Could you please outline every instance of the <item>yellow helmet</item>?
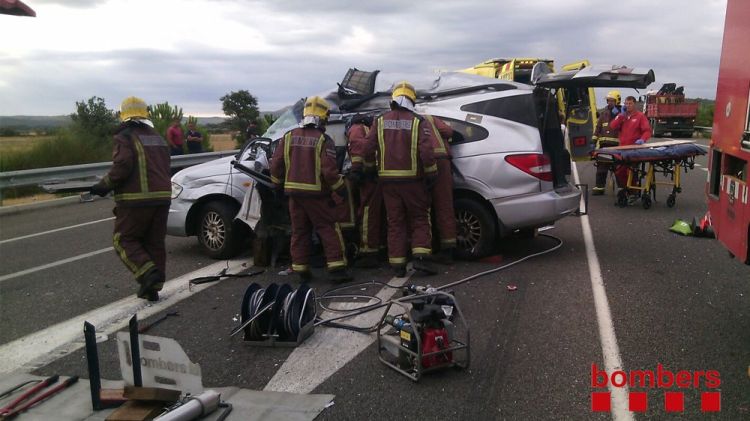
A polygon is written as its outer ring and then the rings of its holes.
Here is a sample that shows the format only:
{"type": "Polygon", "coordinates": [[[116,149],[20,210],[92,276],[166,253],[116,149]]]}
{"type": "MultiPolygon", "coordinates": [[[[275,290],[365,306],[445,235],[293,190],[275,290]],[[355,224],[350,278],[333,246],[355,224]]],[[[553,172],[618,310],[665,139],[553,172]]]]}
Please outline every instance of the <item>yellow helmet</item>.
{"type": "Polygon", "coordinates": [[[617,90],[613,90],[607,93],[606,99],[611,99],[615,100],[615,104],[620,104],[621,102],[621,95],[619,91],[617,90]]]}
{"type": "Polygon", "coordinates": [[[123,100],[121,104],[120,111],[120,121],[126,121],[133,118],[139,118],[148,119],[148,113],[147,104],[142,99],[132,96],[123,100]]]}
{"type": "Polygon", "coordinates": [[[315,96],[311,97],[308,97],[305,103],[303,111],[303,116],[306,117],[311,116],[318,117],[322,120],[327,119],[330,108],[329,104],[325,100],[319,96],[315,96]]]}
{"type": "Polygon", "coordinates": [[[405,81],[400,81],[402,82],[397,83],[394,88],[392,94],[392,99],[396,100],[395,99],[400,96],[404,96],[410,99],[414,103],[416,103],[416,92],[413,86],[409,82],[405,81]]]}

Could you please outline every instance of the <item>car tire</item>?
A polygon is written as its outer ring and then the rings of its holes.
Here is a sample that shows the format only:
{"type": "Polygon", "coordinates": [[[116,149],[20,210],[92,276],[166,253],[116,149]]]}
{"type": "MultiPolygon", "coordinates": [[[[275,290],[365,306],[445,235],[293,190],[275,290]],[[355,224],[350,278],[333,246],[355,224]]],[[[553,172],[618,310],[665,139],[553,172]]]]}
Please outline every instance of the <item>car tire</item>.
{"type": "Polygon", "coordinates": [[[475,200],[467,198],[460,198],[454,201],[454,205],[457,225],[457,246],[455,252],[456,257],[464,259],[476,259],[486,256],[492,252],[496,239],[496,229],[494,216],[480,203],[475,200]]]}
{"type": "Polygon", "coordinates": [[[219,201],[215,201],[204,204],[201,210],[196,231],[198,236],[199,243],[204,250],[205,254],[214,259],[225,259],[233,257],[237,255],[243,242],[242,230],[234,220],[239,210],[238,206],[227,202],[219,201]]]}

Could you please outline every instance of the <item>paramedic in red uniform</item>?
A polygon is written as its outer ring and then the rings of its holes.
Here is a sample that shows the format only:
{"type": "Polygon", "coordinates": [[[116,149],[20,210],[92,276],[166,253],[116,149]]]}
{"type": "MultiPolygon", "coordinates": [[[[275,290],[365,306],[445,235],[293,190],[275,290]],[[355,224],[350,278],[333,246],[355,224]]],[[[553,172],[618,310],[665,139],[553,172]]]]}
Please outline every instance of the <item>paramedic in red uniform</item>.
{"type": "Polygon", "coordinates": [[[437,164],[438,178],[431,192],[432,208],[435,215],[435,219],[440,240],[439,262],[452,263],[454,250],[456,246],[456,223],[453,200],[453,183],[451,167],[450,140],[453,134],[453,129],[437,117],[424,115],[425,119],[431,130],[434,155],[437,164]]]}
{"type": "MultiPolygon", "coordinates": [[[[652,130],[646,116],[641,112],[636,109],[634,96],[629,96],[625,98],[624,110],[611,121],[609,126],[611,130],[619,130],[619,145],[623,146],[644,144],[651,136],[652,130]]],[[[619,166],[615,172],[618,184],[620,188],[627,188],[628,167],[624,166],[619,166]]]]}
{"type": "Polygon", "coordinates": [[[291,246],[292,268],[304,281],[311,280],[310,261],[313,229],[318,235],[323,245],[330,279],[334,282],[345,282],[352,279],[346,268],[346,260],[344,254],[344,244],[341,228],[337,222],[336,202],[341,202],[347,193],[343,177],[338,172],[336,162],[336,153],[333,140],[323,132],[328,116],[329,104],[322,97],[315,96],[307,99],[304,106],[302,126],[286,132],[277,145],[271,163],[271,179],[279,187],[283,186],[284,191],[289,197],[289,210],[291,222],[291,246]]]}
{"type": "Polygon", "coordinates": [[[355,267],[366,268],[371,268],[379,266],[377,256],[378,250],[386,244],[382,235],[383,220],[385,213],[382,189],[378,181],[375,150],[373,148],[368,156],[364,156],[366,137],[369,132],[372,121],[371,117],[359,115],[353,117],[352,124],[347,134],[352,165],[351,173],[359,187],[360,200],[357,215],[360,222],[360,247],[355,267]]]}
{"type": "Polygon", "coordinates": [[[387,217],[387,237],[389,261],[397,276],[405,277],[407,260],[408,243],[411,243],[412,262],[415,270],[432,274],[436,273],[429,261],[431,253],[431,230],[429,217],[430,197],[429,190],[437,180],[437,167],[435,163],[433,147],[430,137],[429,124],[413,111],[416,100],[416,91],[408,82],[399,82],[392,92],[391,110],[376,119],[366,138],[364,156],[368,156],[377,149],[378,176],[382,187],[387,217]]]}
{"type": "Polygon", "coordinates": [[[90,193],[105,196],[109,191],[114,190],[115,207],[113,211],[115,218],[113,241],[115,251],[128,269],[133,272],[140,286],[136,296],[156,302],[165,279],[166,261],[165,241],[167,220],[171,199],[170,150],[167,142],[153,128],[153,123],[149,120],[146,103],[137,97],[128,97],[121,104],[120,118],[123,122],[114,136],[112,167],[102,180],[91,188],[90,193]]]}

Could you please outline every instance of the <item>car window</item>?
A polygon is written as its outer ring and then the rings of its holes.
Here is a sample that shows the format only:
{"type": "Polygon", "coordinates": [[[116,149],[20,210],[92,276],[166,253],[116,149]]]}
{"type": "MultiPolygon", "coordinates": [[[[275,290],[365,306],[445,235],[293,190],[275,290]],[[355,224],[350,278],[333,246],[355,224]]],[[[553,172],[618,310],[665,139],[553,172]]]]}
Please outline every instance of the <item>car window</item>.
{"type": "Polygon", "coordinates": [[[442,117],[437,116],[454,130],[451,143],[454,144],[459,144],[473,142],[483,140],[489,136],[489,132],[484,128],[478,125],[450,118],[442,117]]]}
{"type": "Polygon", "coordinates": [[[538,127],[537,119],[535,115],[533,100],[531,95],[516,95],[508,97],[499,98],[467,104],[461,107],[462,112],[463,111],[492,116],[528,125],[534,127],[538,127]]]}

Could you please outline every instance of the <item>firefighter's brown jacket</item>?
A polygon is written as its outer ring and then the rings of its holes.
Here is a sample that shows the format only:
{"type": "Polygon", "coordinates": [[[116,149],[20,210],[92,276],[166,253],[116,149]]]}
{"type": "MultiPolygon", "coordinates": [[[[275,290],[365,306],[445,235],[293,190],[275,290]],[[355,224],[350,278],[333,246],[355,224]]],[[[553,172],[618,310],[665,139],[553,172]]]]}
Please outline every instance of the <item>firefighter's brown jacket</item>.
{"type": "Polygon", "coordinates": [[[271,163],[271,180],[278,185],[283,185],[286,193],[292,195],[330,195],[331,191],[336,191],[345,187],[344,179],[338,172],[336,162],[336,153],[333,140],[319,129],[312,127],[305,127],[292,129],[284,135],[278,143],[273,155],[271,163]]]}
{"type": "Polygon", "coordinates": [[[381,181],[398,180],[410,180],[419,179],[426,174],[436,174],[437,168],[435,162],[433,145],[431,139],[430,128],[423,118],[406,109],[400,108],[388,112],[377,118],[367,136],[363,153],[364,157],[369,156],[377,148],[378,172],[381,181]]]}
{"type": "Polygon", "coordinates": [[[144,124],[131,121],[123,124],[118,130],[114,137],[113,154],[113,164],[108,173],[99,183],[114,191],[114,197],[118,206],[148,206],[169,204],[171,196],[170,155],[167,143],[155,130],[144,124]]]}

